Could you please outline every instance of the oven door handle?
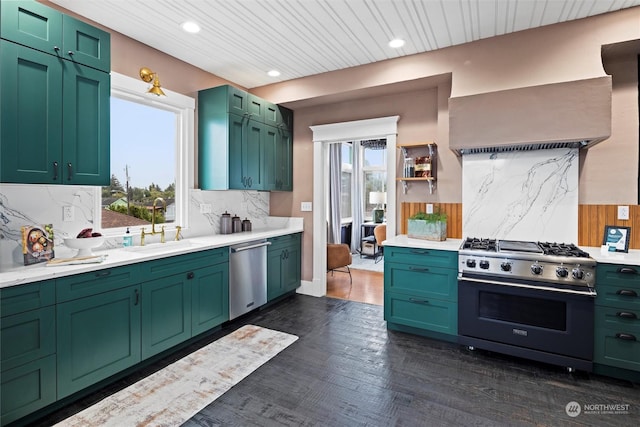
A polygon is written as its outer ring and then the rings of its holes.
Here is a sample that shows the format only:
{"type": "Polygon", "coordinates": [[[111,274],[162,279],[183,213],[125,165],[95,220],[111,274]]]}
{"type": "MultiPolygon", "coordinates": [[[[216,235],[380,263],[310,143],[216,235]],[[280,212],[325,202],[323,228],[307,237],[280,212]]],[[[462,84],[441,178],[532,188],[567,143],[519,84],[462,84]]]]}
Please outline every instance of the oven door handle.
{"type": "Polygon", "coordinates": [[[592,297],[596,297],[597,295],[596,291],[592,289],[588,291],[579,291],[570,289],[566,289],[554,288],[546,286],[528,285],[509,282],[503,282],[484,279],[478,279],[463,277],[462,280],[467,281],[475,282],[483,284],[487,283],[492,284],[511,287],[516,287],[528,289],[549,291],[577,295],[583,295],[592,297]]]}

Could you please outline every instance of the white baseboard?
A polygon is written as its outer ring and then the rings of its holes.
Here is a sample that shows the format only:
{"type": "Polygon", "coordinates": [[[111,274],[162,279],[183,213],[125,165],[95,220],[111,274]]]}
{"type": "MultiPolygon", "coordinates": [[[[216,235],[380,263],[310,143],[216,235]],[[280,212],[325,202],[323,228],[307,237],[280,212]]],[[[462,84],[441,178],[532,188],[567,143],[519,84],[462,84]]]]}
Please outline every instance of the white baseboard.
{"type": "Polygon", "coordinates": [[[308,295],[316,297],[321,297],[326,295],[326,290],[324,286],[318,281],[308,281],[302,280],[301,285],[296,292],[300,294],[308,295]]]}

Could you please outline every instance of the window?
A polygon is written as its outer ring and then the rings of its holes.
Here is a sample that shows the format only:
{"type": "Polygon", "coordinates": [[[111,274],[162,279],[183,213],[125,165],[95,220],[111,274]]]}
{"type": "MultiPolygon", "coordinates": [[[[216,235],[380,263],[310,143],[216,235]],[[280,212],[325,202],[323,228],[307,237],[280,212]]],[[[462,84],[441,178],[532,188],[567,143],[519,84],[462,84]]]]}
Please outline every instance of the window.
{"type": "Polygon", "coordinates": [[[352,161],[353,149],[351,143],[342,143],[342,151],[341,155],[342,159],[341,180],[341,220],[344,222],[350,222],[352,217],[352,191],[353,159],[352,161]]]}
{"type": "Polygon", "coordinates": [[[177,150],[176,113],[144,103],[111,96],[111,181],[109,186],[102,187],[102,229],[137,226],[150,223],[154,214],[156,223],[171,223],[175,221],[176,166],[177,150]],[[159,208],[154,209],[154,201],[159,208]]]}
{"type": "MultiPolygon", "coordinates": [[[[94,219],[109,234],[121,234],[127,226],[134,232],[151,223],[152,206],[157,197],[161,197],[166,204],[166,210],[156,209],[156,223],[173,223],[188,228],[188,188],[193,188],[193,176],[186,171],[193,171],[194,119],[195,99],[164,89],[167,97],[158,97],[146,94],[149,85],[141,81],[112,72],[111,79],[111,184],[101,188],[101,204],[94,219]]],[[[156,205],[164,207],[164,203],[158,200],[156,205]]]]}
{"type": "Polygon", "coordinates": [[[386,148],[370,148],[365,146],[363,149],[363,165],[362,169],[363,177],[363,190],[364,218],[371,219],[373,216],[372,211],[377,207],[376,203],[370,203],[370,192],[386,192],[386,186],[387,170],[386,161],[386,148]]]}

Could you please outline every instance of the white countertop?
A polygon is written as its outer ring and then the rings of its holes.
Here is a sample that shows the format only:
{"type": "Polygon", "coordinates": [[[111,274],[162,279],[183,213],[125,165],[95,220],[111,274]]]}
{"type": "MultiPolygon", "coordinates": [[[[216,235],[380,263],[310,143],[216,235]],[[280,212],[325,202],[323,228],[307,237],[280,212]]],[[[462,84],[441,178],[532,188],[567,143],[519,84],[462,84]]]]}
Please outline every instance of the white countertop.
{"type": "Polygon", "coordinates": [[[433,241],[420,239],[410,238],[406,235],[398,235],[384,241],[383,246],[390,246],[414,248],[425,249],[443,250],[454,251],[458,251],[462,243],[463,239],[447,239],[443,241],[433,241]]]}
{"type": "MultiPolygon", "coordinates": [[[[454,251],[458,251],[464,239],[447,239],[444,241],[432,241],[419,239],[409,238],[405,235],[399,235],[388,239],[384,243],[385,246],[393,246],[414,248],[432,249],[454,251]]],[[[580,247],[599,263],[622,264],[636,266],[640,266],[640,250],[631,249],[628,253],[614,252],[601,252],[601,247],[580,247]]]]}
{"type": "Polygon", "coordinates": [[[304,231],[301,222],[292,224],[287,227],[257,229],[253,231],[222,235],[202,236],[164,243],[155,243],[143,247],[139,246],[104,250],[94,250],[94,255],[105,255],[105,260],[100,263],[58,266],[48,266],[44,263],[28,266],[20,266],[0,272],[0,288],[94,271],[172,256],[233,245],[246,242],[285,235],[304,231]]]}
{"type": "Polygon", "coordinates": [[[602,252],[600,247],[579,247],[583,250],[589,253],[591,257],[595,259],[599,263],[622,264],[637,266],[640,266],[640,250],[630,249],[628,253],[616,252],[602,252]]]}

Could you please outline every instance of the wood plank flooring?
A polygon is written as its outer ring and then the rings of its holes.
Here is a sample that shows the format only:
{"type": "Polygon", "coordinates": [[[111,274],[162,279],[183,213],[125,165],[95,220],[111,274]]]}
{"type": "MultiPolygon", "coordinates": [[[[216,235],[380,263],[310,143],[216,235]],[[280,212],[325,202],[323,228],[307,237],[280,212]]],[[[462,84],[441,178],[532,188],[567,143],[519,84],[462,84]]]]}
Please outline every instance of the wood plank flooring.
{"type": "Polygon", "coordinates": [[[331,272],[327,272],[327,297],[343,299],[359,302],[378,305],[383,305],[383,296],[384,280],[383,273],[356,269],[351,269],[352,279],[352,284],[349,279],[349,274],[341,271],[331,272]]]}
{"type": "MultiPolygon", "coordinates": [[[[209,426],[493,426],[499,425],[544,426],[640,426],[640,385],[585,373],[569,374],[562,368],[480,351],[471,352],[458,345],[387,330],[382,306],[331,298],[294,295],[270,307],[250,313],[228,324],[212,337],[205,339],[202,345],[245,324],[253,324],[297,335],[300,339],[257,370],[185,423],[184,427],[209,426]],[[564,409],[571,400],[583,404],[629,404],[629,414],[604,415],[582,414],[570,419],[564,409]]],[[[80,403],[66,409],[67,414],[82,408],[80,403]]],[[[109,389],[97,393],[109,394],[109,389]]]]}

